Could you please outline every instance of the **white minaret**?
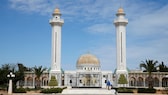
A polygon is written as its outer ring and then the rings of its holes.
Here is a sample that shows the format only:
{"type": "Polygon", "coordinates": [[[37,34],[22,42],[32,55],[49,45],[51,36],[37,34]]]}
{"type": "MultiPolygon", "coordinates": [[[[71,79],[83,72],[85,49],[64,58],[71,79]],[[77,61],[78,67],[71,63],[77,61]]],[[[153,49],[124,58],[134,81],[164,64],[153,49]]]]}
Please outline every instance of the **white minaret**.
{"type": "Polygon", "coordinates": [[[125,14],[123,9],[121,8],[119,8],[117,13],[116,15],[117,17],[114,21],[114,22],[116,29],[116,33],[117,47],[116,46],[117,50],[117,68],[116,72],[117,82],[118,84],[118,79],[120,75],[120,74],[124,74],[127,79],[128,82],[128,73],[126,65],[126,25],[128,24],[128,20],[125,18],[125,14]]]}
{"type": "Polygon", "coordinates": [[[56,76],[57,81],[58,79],[58,84],[60,87],[61,83],[61,32],[62,26],[64,22],[63,18],[62,20],[61,18],[61,14],[59,9],[57,8],[56,8],[53,13],[52,15],[54,16],[50,19],[49,23],[51,24],[52,28],[52,56],[51,54],[52,59],[51,59],[52,61],[50,75],[52,75],[56,76]]]}

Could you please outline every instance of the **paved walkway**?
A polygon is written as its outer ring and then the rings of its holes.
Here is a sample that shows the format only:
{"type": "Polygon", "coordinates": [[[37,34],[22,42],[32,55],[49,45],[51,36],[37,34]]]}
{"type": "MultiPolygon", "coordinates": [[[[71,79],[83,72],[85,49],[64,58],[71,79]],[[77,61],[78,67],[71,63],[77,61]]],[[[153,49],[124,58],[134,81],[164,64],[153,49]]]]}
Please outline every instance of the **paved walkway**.
{"type": "MultiPolygon", "coordinates": [[[[22,94],[18,94],[15,93],[11,95],[71,95],[69,94],[59,94],[61,93],[55,94],[47,94],[35,93],[29,94],[31,93],[27,94],[29,93],[25,94],[26,93],[22,94]]],[[[140,93],[133,93],[135,94],[131,93],[119,93],[116,95],[168,95],[166,94],[147,94],[143,93],[139,94],[140,93]]],[[[73,95],[102,95],[102,94],[70,94],[73,95]]],[[[4,94],[2,95],[6,95],[8,94],[4,94]]],[[[103,95],[106,95],[104,93],[103,95]]]]}
{"type": "MultiPolygon", "coordinates": [[[[65,89],[62,93],[53,94],[55,93],[51,94],[47,94],[39,93],[14,93],[11,95],[115,95],[114,90],[108,90],[104,88],[105,89],[101,88],[95,88],[97,89],[93,88],[95,89],[91,88],[93,89],[87,88],[67,88],[69,89],[65,89]]],[[[117,93],[117,95],[168,95],[166,94],[155,94],[151,93],[153,94],[141,93],[117,93]]],[[[0,95],[9,95],[6,93],[1,93],[0,91],[0,95]]]]}
{"type": "Polygon", "coordinates": [[[72,95],[77,94],[81,95],[79,94],[85,94],[86,95],[90,94],[99,95],[97,94],[106,95],[116,95],[116,91],[114,89],[110,90],[103,88],[67,88],[69,89],[64,89],[62,93],[63,94],[67,95],[65,94],[72,94],[70,95],[74,94],[72,95]]]}
{"type": "MultiPolygon", "coordinates": [[[[101,94],[63,94],[59,93],[55,94],[49,94],[35,93],[14,93],[11,95],[103,95],[101,94]]],[[[139,93],[119,93],[116,95],[168,95],[168,94],[153,94],[139,93]]],[[[9,95],[6,93],[2,93],[4,94],[0,93],[0,95],[9,95]]],[[[105,95],[107,94],[102,94],[105,95]]]]}

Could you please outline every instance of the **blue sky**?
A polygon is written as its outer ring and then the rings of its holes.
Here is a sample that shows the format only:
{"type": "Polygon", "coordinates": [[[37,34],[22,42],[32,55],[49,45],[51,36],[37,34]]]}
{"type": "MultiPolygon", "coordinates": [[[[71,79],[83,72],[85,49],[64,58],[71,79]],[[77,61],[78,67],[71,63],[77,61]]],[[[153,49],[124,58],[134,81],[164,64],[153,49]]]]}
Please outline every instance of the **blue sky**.
{"type": "Polygon", "coordinates": [[[50,67],[51,63],[51,27],[49,24],[49,20],[52,16],[53,10],[57,7],[59,7],[62,14],[62,19],[64,19],[64,24],[62,28],[62,68],[65,70],[76,70],[76,62],[80,55],[84,54],[89,52],[97,56],[100,60],[102,69],[105,70],[111,70],[113,71],[116,67],[116,37],[115,28],[113,24],[113,20],[117,17],[115,15],[119,7],[122,6],[124,10],[129,21],[127,27],[127,67],[130,69],[137,69],[141,61],[148,59],[158,60],[159,62],[163,61],[168,66],[168,24],[168,1],[166,0],[0,0],[0,5],[0,64],[11,63],[15,63],[19,62],[29,67],[38,66],[50,67]]]}

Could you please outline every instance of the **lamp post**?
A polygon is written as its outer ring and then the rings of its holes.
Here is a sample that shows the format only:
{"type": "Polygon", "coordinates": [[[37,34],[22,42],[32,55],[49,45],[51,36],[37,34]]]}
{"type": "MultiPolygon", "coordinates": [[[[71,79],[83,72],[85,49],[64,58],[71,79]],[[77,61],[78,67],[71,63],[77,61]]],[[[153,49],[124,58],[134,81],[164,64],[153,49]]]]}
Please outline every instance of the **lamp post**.
{"type": "Polygon", "coordinates": [[[12,78],[16,77],[15,76],[15,73],[14,75],[11,71],[7,76],[9,79],[9,85],[8,90],[8,94],[12,94],[12,78]]]}

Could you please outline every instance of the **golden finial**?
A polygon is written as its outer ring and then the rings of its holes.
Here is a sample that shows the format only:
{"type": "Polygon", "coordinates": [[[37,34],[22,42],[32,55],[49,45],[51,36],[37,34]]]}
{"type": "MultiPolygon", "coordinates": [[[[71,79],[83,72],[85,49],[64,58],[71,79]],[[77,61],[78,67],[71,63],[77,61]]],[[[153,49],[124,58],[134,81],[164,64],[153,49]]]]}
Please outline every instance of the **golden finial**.
{"type": "Polygon", "coordinates": [[[118,13],[124,13],[124,11],[122,7],[121,6],[118,10],[118,13]]]}
{"type": "Polygon", "coordinates": [[[53,13],[60,14],[60,12],[59,8],[57,8],[53,11],[55,12],[53,13]]]}

